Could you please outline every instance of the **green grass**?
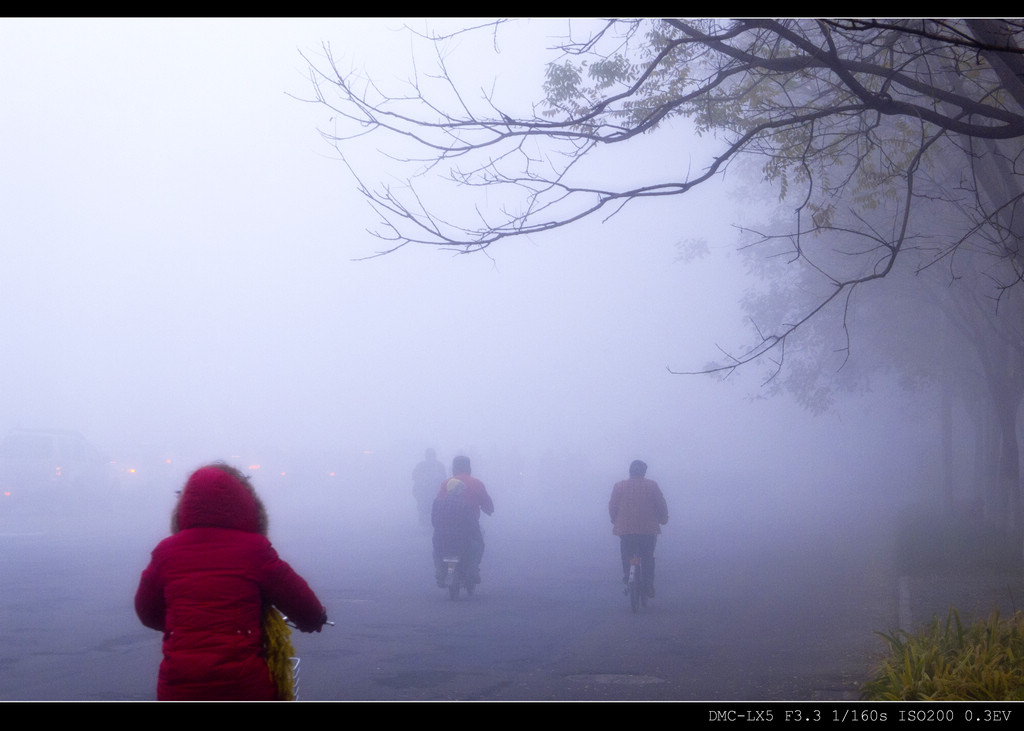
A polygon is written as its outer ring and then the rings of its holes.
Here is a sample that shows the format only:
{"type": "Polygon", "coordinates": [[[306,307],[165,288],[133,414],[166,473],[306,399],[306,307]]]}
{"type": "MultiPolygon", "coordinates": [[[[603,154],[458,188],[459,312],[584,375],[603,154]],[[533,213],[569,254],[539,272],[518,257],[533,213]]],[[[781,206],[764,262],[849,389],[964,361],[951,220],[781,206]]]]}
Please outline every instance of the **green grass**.
{"type": "Polygon", "coordinates": [[[951,610],[944,623],[935,618],[915,636],[903,631],[880,634],[889,646],[889,654],[874,677],[862,687],[862,699],[867,700],[1024,700],[1024,612],[1018,612],[1008,619],[1000,619],[998,613],[965,627],[956,611],[951,610]]]}

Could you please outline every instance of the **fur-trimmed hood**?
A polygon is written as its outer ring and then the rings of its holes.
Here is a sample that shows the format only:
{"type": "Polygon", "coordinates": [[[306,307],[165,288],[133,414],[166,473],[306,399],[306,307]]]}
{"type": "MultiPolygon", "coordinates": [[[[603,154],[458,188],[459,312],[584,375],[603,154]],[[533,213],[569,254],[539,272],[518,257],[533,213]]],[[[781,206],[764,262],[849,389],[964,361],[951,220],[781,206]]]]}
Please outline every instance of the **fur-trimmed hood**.
{"type": "Polygon", "coordinates": [[[171,532],[176,533],[181,530],[198,527],[221,527],[266,535],[268,522],[265,508],[246,477],[238,469],[220,463],[199,468],[188,479],[172,515],[171,532]]]}

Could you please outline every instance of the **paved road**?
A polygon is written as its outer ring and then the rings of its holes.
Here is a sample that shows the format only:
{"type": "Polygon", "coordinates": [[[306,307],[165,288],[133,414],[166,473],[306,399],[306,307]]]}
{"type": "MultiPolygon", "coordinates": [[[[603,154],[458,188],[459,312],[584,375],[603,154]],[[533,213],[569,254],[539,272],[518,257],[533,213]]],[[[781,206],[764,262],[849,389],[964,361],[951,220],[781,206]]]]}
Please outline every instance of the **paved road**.
{"type": "MultiPolygon", "coordinates": [[[[632,614],[616,573],[617,545],[604,522],[571,534],[548,525],[519,531],[497,517],[485,522],[487,538],[483,583],[474,597],[453,603],[432,582],[428,534],[403,517],[372,516],[357,522],[330,514],[284,516],[271,526],[275,546],[316,588],[338,625],[316,635],[297,635],[293,640],[301,659],[301,700],[800,700],[852,698],[882,647],[874,631],[893,627],[897,614],[896,579],[887,571],[883,541],[833,516],[789,525],[729,526],[675,520],[658,543],[658,596],[644,612],[632,614]]],[[[165,521],[147,514],[105,525],[76,519],[59,525],[10,521],[0,524],[0,700],[144,700],[153,699],[160,637],[139,625],[130,606],[137,578],[165,521]]]]}

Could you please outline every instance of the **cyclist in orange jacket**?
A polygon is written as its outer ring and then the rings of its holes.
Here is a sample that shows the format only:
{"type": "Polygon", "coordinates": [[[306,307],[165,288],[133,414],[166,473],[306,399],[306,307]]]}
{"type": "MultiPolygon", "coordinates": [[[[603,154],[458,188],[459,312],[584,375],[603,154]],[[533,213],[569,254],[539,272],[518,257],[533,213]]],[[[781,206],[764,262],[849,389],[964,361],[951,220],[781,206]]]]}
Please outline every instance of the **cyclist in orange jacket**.
{"type": "Polygon", "coordinates": [[[654,598],[654,549],[661,526],[668,522],[668,511],[665,499],[657,483],[646,478],[647,465],[643,461],[634,460],[629,467],[629,479],[618,482],[614,486],[609,505],[609,511],[613,527],[613,534],[620,537],[620,546],[624,583],[628,581],[630,559],[635,555],[640,555],[642,559],[645,594],[654,598]]]}

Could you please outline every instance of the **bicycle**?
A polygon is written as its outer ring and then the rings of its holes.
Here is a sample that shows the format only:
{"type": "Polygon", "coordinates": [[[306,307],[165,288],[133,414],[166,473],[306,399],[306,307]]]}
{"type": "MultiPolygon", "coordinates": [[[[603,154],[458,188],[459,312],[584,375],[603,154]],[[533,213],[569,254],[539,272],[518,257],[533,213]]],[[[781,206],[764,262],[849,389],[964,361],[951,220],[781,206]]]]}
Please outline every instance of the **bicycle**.
{"type": "Polygon", "coordinates": [[[644,584],[642,558],[637,553],[630,560],[629,572],[627,582],[626,592],[630,599],[631,608],[634,613],[638,612],[641,606],[646,607],[647,601],[647,595],[644,584]]]}
{"type": "MultiPolygon", "coordinates": [[[[290,696],[291,700],[298,701],[300,682],[300,657],[293,655],[285,659],[290,669],[290,696]]],[[[279,615],[283,623],[289,628],[293,628],[297,629],[297,627],[286,615],[279,615]]],[[[334,622],[329,620],[324,622],[324,626],[335,626],[334,622]]],[[[289,641],[286,647],[288,651],[294,651],[289,641]]]]}

